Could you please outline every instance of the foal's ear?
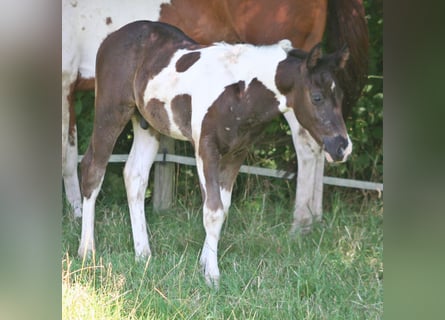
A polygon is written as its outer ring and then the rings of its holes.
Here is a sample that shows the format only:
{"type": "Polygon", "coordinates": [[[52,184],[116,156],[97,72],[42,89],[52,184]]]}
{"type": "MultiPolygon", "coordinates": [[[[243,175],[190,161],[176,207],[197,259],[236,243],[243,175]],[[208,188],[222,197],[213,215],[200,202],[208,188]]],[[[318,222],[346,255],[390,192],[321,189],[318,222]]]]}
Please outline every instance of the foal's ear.
{"type": "Polygon", "coordinates": [[[319,43],[313,47],[310,51],[306,60],[307,68],[310,70],[316,66],[318,62],[322,57],[322,45],[323,44],[319,43]]]}
{"type": "Polygon", "coordinates": [[[340,50],[337,54],[337,68],[339,69],[343,69],[345,66],[349,58],[350,54],[350,52],[347,44],[345,44],[340,50]]]}

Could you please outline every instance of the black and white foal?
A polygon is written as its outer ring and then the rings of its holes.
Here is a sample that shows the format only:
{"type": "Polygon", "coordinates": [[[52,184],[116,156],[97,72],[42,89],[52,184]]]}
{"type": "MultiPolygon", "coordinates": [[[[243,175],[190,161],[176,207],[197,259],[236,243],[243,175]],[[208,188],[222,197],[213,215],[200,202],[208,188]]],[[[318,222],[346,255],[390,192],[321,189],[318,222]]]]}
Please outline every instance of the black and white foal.
{"type": "Polygon", "coordinates": [[[220,276],[217,260],[217,251],[221,228],[230,206],[232,187],[248,148],[270,120],[284,113],[293,113],[301,124],[323,148],[328,161],[344,161],[353,149],[341,113],[342,91],[336,84],[334,72],[344,67],[349,55],[347,49],[322,57],[320,44],[307,53],[293,48],[287,39],[275,45],[261,47],[244,44],[232,45],[218,43],[208,46],[200,46],[175,27],[158,22],[138,21],[123,27],[106,38],[98,50],[96,64],[96,98],[94,128],[89,147],[81,163],[83,205],[82,232],[78,255],[85,256],[94,251],[94,214],[95,202],[102,183],[107,163],[117,138],[131,118],[134,131],[134,140],[124,173],[131,218],[136,257],[148,257],[151,253],[148,240],[144,209],[144,197],[150,168],[157,152],[160,134],[191,142],[194,146],[198,173],[204,202],[203,219],[206,235],[200,260],[208,284],[217,284],[220,276]],[[149,128],[143,129],[140,122],[149,123],[149,128]]]}

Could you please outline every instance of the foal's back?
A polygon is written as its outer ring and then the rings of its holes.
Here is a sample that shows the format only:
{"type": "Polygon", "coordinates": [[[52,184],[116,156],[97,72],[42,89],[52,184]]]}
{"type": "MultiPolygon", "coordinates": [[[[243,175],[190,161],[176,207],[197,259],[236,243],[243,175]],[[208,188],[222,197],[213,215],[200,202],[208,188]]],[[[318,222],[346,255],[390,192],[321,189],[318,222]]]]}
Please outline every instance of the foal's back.
{"type": "Polygon", "coordinates": [[[127,105],[134,105],[138,102],[134,92],[139,92],[142,88],[132,87],[136,84],[139,86],[145,86],[149,80],[167,66],[174,52],[181,48],[197,46],[196,42],[191,39],[176,27],[161,22],[141,21],[136,21],[125,26],[107,36],[99,48],[96,59],[96,85],[97,95],[107,96],[114,92],[116,98],[120,96],[121,103],[127,105]],[[107,88],[107,92],[102,92],[103,88],[107,88]],[[150,60],[144,59],[151,56],[150,60]],[[138,79],[134,79],[137,74],[138,79]],[[137,72],[141,70],[144,72],[137,72]]]}
{"type": "MultiPolygon", "coordinates": [[[[101,45],[97,54],[96,69],[96,112],[102,112],[102,115],[97,114],[98,123],[109,117],[104,114],[114,113],[115,118],[128,121],[128,116],[122,117],[118,114],[134,112],[136,105],[143,117],[156,130],[165,135],[197,144],[202,123],[207,112],[213,105],[218,109],[219,119],[211,127],[220,126],[223,118],[229,123],[223,127],[226,132],[232,123],[245,127],[244,133],[251,127],[252,119],[262,119],[255,125],[261,125],[279,114],[274,97],[269,97],[269,90],[279,96],[275,83],[275,75],[278,63],[286,57],[286,52],[279,44],[261,47],[244,44],[232,45],[224,43],[217,43],[207,46],[199,45],[180,30],[175,27],[164,23],[147,21],[138,21],[125,26],[108,36],[101,45]],[[236,99],[236,103],[242,105],[246,114],[232,119],[233,112],[223,112],[228,101],[220,101],[220,96],[229,96],[236,99]],[[231,87],[238,87],[244,94],[230,92],[231,87]],[[265,119],[262,114],[268,114],[265,119]]],[[[236,132],[232,130],[231,136],[236,132]]]]}

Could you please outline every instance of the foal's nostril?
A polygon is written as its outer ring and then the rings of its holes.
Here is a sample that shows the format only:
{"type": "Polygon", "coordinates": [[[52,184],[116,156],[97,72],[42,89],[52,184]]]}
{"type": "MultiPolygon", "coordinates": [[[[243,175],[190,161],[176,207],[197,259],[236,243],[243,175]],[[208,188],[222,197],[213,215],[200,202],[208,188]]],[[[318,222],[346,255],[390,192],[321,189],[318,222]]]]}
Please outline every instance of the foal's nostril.
{"type": "Polygon", "coordinates": [[[342,146],[339,146],[337,150],[337,155],[339,158],[342,157],[344,149],[342,146]]]}
{"type": "Polygon", "coordinates": [[[344,154],[344,152],[347,146],[348,141],[342,137],[341,136],[341,140],[337,149],[337,151],[336,153],[339,158],[342,158],[344,154]]]}
{"type": "Polygon", "coordinates": [[[326,138],[323,139],[324,147],[325,151],[329,154],[333,161],[343,161],[344,155],[346,150],[348,146],[348,140],[343,137],[339,135],[338,136],[326,138]]]}

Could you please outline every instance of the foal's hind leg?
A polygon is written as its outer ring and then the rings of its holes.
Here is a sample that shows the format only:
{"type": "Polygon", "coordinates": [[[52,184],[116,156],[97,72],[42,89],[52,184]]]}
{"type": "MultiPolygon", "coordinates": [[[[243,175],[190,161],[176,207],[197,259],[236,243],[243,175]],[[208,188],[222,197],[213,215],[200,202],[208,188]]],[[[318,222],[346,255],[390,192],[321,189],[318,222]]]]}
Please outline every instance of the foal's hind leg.
{"type": "Polygon", "coordinates": [[[144,198],[151,166],[154,161],[159,145],[159,141],[158,134],[154,132],[151,128],[146,129],[142,129],[136,116],[132,116],[132,121],[134,136],[132,147],[124,169],[124,177],[130,213],[135,251],[136,258],[147,258],[151,253],[149,245],[144,208],[144,198]]]}
{"type": "Polygon", "coordinates": [[[83,200],[82,225],[81,239],[78,251],[79,256],[83,257],[88,256],[95,250],[94,237],[94,225],[95,205],[96,199],[101,187],[107,164],[115,143],[119,135],[131,117],[134,111],[134,107],[130,107],[126,105],[119,105],[114,107],[113,104],[102,105],[101,101],[101,97],[97,97],[93,132],[89,146],[81,163],[81,170],[82,180],[81,184],[83,200]]]}

